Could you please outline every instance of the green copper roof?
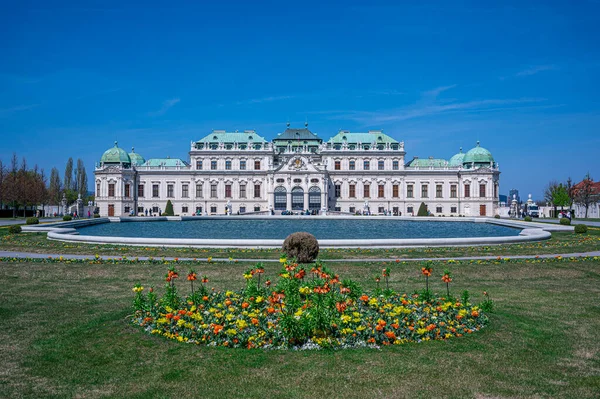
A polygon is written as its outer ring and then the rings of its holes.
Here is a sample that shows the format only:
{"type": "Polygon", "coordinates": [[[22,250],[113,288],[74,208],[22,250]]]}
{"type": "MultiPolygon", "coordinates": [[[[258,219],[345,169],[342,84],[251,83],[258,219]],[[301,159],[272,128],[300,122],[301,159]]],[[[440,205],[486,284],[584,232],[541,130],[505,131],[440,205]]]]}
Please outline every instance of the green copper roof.
{"type": "Polygon", "coordinates": [[[142,165],[145,161],[143,157],[141,155],[134,152],[134,148],[132,146],[132,151],[129,155],[132,165],[137,166],[138,166],[142,165]]]}
{"type": "Polygon", "coordinates": [[[161,166],[168,167],[175,167],[177,166],[184,167],[188,166],[187,162],[181,159],[175,158],[153,158],[155,159],[150,159],[146,161],[143,165],[144,166],[157,167],[161,166]]]}
{"type": "Polygon", "coordinates": [[[426,159],[414,158],[414,159],[410,161],[407,165],[407,166],[412,167],[444,167],[448,165],[448,161],[444,159],[440,159],[430,158],[426,159]]]}
{"type": "Polygon", "coordinates": [[[451,157],[449,161],[449,166],[454,166],[452,167],[458,166],[462,166],[463,164],[463,160],[465,156],[465,153],[462,152],[462,147],[460,147],[460,152],[451,157]]]}
{"type": "Polygon", "coordinates": [[[315,141],[321,144],[322,139],[315,134],[310,131],[307,127],[303,129],[288,128],[273,139],[273,142],[282,141],[288,142],[289,141],[315,141]]]}
{"type": "Polygon", "coordinates": [[[397,144],[398,142],[389,136],[385,134],[381,131],[376,130],[370,131],[366,133],[350,133],[352,132],[341,130],[336,135],[329,139],[329,142],[335,144],[340,144],[344,142],[351,143],[355,143],[370,144],[374,142],[378,144],[393,143],[397,144]]]}
{"type": "Polygon", "coordinates": [[[474,163],[479,166],[482,164],[487,164],[494,163],[494,159],[491,153],[486,149],[480,146],[479,140],[477,142],[477,146],[468,151],[465,155],[463,161],[463,166],[469,166],[474,163]]]}
{"type": "Polygon", "coordinates": [[[210,134],[197,141],[202,143],[206,142],[213,143],[244,143],[251,142],[255,143],[260,142],[267,142],[264,138],[258,135],[255,131],[251,130],[247,130],[243,132],[227,132],[223,130],[213,130],[210,134]]]}
{"type": "Polygon", "coordinates": [[[122,149],[118,147],[118,144],[115,140],[115,146],[105,151],[101,158],[100,162],[107,164],[130,164],[131,162],[129,155],[122,149]]]}

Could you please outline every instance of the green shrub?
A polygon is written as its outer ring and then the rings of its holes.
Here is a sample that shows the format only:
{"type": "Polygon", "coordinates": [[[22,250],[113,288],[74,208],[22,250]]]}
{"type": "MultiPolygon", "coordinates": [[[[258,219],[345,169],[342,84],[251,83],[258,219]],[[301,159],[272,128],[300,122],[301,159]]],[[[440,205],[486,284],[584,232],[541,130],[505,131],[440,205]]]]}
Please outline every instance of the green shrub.
{"type": "Polygon", "coordinates": [[[21,233],[22,229],[21,230],[21,226],[17,225],[11,225],[8,230],[10,234],[16,234],[21,233]]]}
{"type": "Polygon", "coordinates": [[[312,234],[305,232],[297,232],[289,235],[284,241],[282,249],[289,260],[294,258],[300,263],[308,263],[312,262],[317,258],[319,251],[319,245],[317,239],[312,234]]]}
{"type": "Polygon", "coordinates": [[[494,218],[499,219],[500,219],[500,214],[499,216],[498,214],[494,216],[494,218]]]}
{"type": "Polygon", "coordinates": [[[533,219],[529,216],[525,216],[524,219],[524,221],[529,222],[533,221],[531,220],[533,219]]]}
{"type": "Polygon", "coordinates": [[[163,212],[161,216],[174,216],[174,213],[173,206],[170,200],[168,200],[166,204],[165,210],[163,212]]]}
{"type": "Polygon", "coordinates": [[[422,202],[418,210],[417,216],[428,216],[428,212],[427,207],[424,202],[422,202]]]}
{"type": "Polygon", "coordinates": [[[588,229],[586,225],[582,224],[577,224],[576,226],[575,224],[574,232],[580,234],[587,233],[588,229]]]}
{"type": "Polygon", "coordinates": [[[560,219],[560,224],[563,225],[569,225],[571,224],[571,220],[565,217],[564,217],[560,219]]]}
{"type": "Polygon", "coordinates": [[[72,220],[72,216],[68,215],[64,215],[63,217],[63,221],[70,221],[72,220]]]}
{"type": "Polygon", "coordinates": [[[26,219],[26,224],[29,225],[35,224],[39,224],[39,219],[36,217],[30,217],[26,219]]]}
{"type": "Polygon", "coordinates": [[[100,215],[97,213],[95,213],[93,217],[96,218],[100,218],[100,215]]]}

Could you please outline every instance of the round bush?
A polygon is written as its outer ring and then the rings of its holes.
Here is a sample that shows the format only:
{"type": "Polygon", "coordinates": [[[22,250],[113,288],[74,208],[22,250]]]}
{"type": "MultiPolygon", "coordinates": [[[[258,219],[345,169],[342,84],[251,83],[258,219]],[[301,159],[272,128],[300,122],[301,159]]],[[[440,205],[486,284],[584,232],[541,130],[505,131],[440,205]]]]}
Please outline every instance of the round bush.
{"type": "Polygon", "coordinates": [[[93,217],[96,218],[100,218],[100,215],[97,213],[95,213],[93,217]]]}
{"type": "Polygon", "coordinates": [[[500,219],[500,214],[499,216],[498,214],[494,216],[494,218],[499,219],[500,219]]]}
{"type": "Polygon", "coordinates": [[[319,245],[317,239],[311,234],[307,232],[297,232],[289,235],[284,241],[282,249],[289,259],[295,258],[300,263],[308,263],[312,262],[317,258],[319,251],[319,245]]]}
{"type": "Polygon", "coordinates": [[[582,224],[577,224],[576,226],[575,224],[574,232],[580,234],[587,233],[588,228],[587,227],[586,225],[582,224]]]}
{"type": "Polygon", "coordinates": [[[21,233],[22,229],[21,228],[19,225],[11,225],[8,230],[10,234],[16,234],[21,233]]]}
{"type": "Polygon", "coordinates": [[[571,224],[571,220],[565,217],[564,217],[560,219],[560,224],[563,225],[569,225],[571,224]]]}
{"type": "Polygon", "coordinates": [[[524,221],[529,222],[533,221],[531,220],[533,219],[529,216],[525,216],[524,219],[524,221]]]}
{"type": "Polygon", "coordinates": [[[26,224],[29,225],[35,224],[39,224],[39,219],[36,217],[30,217],[26,219],[26,224]]]}
{"type": "Polygon", "coordinates": [[[68,215],[64,215],[66,216],[63,216],[63,221],[70,221],[72,220],[72,216],[68,215]]]}

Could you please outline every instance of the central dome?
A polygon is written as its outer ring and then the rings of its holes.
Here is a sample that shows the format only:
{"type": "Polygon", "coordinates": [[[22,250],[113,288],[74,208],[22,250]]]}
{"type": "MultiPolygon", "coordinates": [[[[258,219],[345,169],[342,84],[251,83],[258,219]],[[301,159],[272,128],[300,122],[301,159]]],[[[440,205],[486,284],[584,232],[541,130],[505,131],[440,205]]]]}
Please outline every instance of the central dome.
{"type": "Polygon", "coordinates": [[[460,147],[460,152],[451,157],[449,161],[449,166],[454,167],[458,166],[462,166],[465,155],[466,154],[462,152],[462,147],[460,147]]]}
{"type": "Polygon", "coordinates": [[[463,161],[463,167],[469,168],[473,165],[478,167],[494,165],[495,161],[491,153],[486,149],[480,146],[480,144],[477,140],[477,146],[468,151],[464,156],[463,161]]]}
{"type": "Polygon", "coordinates": [[[104,152],[101,158],[100,162],[103,164],[124,164],[129,165],[131,164],[131,160],[129,156],[126,151],[118,147],[118,144],[115,140],[115,145],[111,148],[104,152]]]}

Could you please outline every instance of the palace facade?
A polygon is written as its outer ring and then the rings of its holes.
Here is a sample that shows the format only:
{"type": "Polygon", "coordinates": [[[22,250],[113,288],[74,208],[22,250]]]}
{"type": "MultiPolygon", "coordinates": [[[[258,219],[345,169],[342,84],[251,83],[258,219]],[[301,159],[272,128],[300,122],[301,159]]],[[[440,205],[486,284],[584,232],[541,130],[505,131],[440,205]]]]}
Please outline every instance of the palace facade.
{"type": "Polygon", "coordinates": [[[95,195],[101,216],[124,216],[132,214],[157,214],[164,211],[168,199],[172,202],[176,216],[193,215],[261,212],[278,214],[284,211],[322,213],[360,213],[398,215],[416,215],[421,203],[425,203],[433,216],[495,216],[498,212],[499,168],[491,153],[479,145],[464,153],[460,151],[448,160],[435,158],[405,160],[405,145],[379,130],[357,133],[343,130],[325,141],[306,127],[297,129],[287,125],[287,129],[269,142],[252,130],[230,132],[215,130],[201,140],[191,142],[188,160],[169,158],[145,159],[133,150],[129,154],[116,145],[104,153],[95,169],[95,195]]]}

